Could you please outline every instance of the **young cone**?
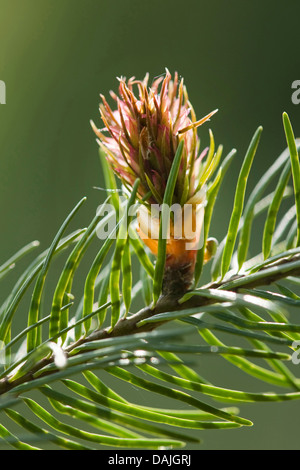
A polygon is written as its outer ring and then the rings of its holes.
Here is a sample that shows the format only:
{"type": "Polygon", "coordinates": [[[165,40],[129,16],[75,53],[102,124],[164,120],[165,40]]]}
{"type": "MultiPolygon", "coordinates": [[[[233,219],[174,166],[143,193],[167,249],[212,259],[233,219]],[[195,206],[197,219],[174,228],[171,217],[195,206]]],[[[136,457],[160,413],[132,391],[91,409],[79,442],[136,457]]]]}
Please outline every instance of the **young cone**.
{"type": "Polygon", "coordinates": [[[167,235],[164,292],[185,291],[192,282],[197,250],[201,247],[201,238],[206,200],[206,183],[218,165],[214,149],[213,137],[211,132],[211,147],[199,153],[199,139],[197,133],[197,128],[212,117],[217,109],[198,121],[181,78],[180,82],[176,72],[173,81],[168,69],[166,74],[154,80],[149,88],[148,83],[148,73],[142,81],[131,78],[126,82],[125,78],[119,78],[119,97],[112,91],[111,96],[116,104],[115,110],[111,109],[105,97],[101,94],[100,112],[104,127],[99,130],[92,121],[92,127],[111,167],[129,191],[137,177],[141,180],[137,195],[141,199],[148,195],[138,211],[138,233],[153,254],[157,255],[160,219],[160,206],[163,201],[169,175],[179,143],[183,142],[182,155],[173,194],[170,221],[167,235]],[[133,93],[136,86],[138,94],[133,93]]]}

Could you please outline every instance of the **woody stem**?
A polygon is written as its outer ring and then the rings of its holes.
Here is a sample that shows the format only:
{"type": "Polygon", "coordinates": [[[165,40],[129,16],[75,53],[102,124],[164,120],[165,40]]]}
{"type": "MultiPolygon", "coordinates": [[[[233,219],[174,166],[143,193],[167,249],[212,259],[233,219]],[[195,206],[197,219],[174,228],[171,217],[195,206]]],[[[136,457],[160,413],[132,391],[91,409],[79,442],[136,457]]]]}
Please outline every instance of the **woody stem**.
{"type": "MultiPolygon", "coordinates": [[[[172,295],[162,295],[155,306],[147,306],[135,314],[119,320],[112,330],[108,329],[97,330],[87,336],[81,338],[66,348],[64,352],[68,355],[76,348],[85,343],[103,339],[134,334],[153,330],[162,324],[162,322],[155,322],[146,324],[139,326],[140,322],[157,314],[172,311],[179,311],[184,309],[199,308],[200,312],[202,307],[207,304],[218,303],[218,300],[205,298],[195,295],[183,303],[179,303],[179,299],[183,296],[181,291],[176,295],[173,290],[172,295]]],[[[204,288],[227,289],[236,293],[241,289],[252,289],[259,286],[265,285],[269,285],[283,278],[300,275],[300,256],[297,255],[291,258],[282,260],[270,267],[263,268],[253,275],[247,275],[245,274],[233,276],[229,279],[209,284],[204,288]]],[[[53,357],[42,359],[34,365],[30,371],[14,380],[7,377],[0,380],[0,395],[12,390],[17,386],[26,382],[35,380],[35,374],[39,372],[38,377],[55,374],[58,370],[45,370],[43,373],[42,369],[53,362],[53,357]]]]}

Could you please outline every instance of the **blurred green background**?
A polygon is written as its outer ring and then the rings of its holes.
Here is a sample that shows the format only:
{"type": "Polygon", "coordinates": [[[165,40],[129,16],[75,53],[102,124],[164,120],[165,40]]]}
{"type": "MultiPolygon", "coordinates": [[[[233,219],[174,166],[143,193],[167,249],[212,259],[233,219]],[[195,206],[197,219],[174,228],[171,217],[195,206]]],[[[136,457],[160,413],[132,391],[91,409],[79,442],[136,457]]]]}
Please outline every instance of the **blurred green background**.
{"type": "MultiPolygon", "coordinates": [[[[148,70],[151,79],[168,69],[184,77],[198,119],[214,109],[220,109],[210,122],[217,144],[222,143],[226,154],[234,147],[238,150],[235,163],[224,183],[223,197],[219,199],[213,223],[214,235],[219,239],[224,236],[232,206],[235,183],[245,151],[256,128],[262,124],[264,131],[249,182],[249,189],[286,146],[282,123],[282,111],[288,111],[296,136],[300,137],[300,107],[291,102],[292,82],[300,78],[299,29],[300,4],[298,0],[288,2],[224,0],[199,1],[159,0],[0,0],[0,79],[5,81],[7,89],[7,104],[0,106],[0,219],[1,229],[0,262],[6,259],[27,242],[38,238],[43,249],[47,247],[66,215],[82,196],[88,196],[88,201],[77,217],[74,229],[88,224],[104,194],[92,188],[103,184],[96,142],[89,123],[90,118],[101,126],[98,112],[99,92],[107,96],[110,89],[116,90],[119,76],[143,78],[148,70]]],[[[242,414],[256,422],[253,428],[238,430],[203,432],[203,449],[293,449],[300,447],[297,419],[300,413],[300,402],[278,404],[241,406],[242,414]]],[[[222,370],[221,380],[216,369],[222,362],[212,361],[215,384],[235,387],[235,369],[222,370]]],[[[208,141],[208,125],[198,132],[204,144],[208,141]]],[[[260,382],[248,381],[253,390],[261,391],[260,382]]],[[[259,250],[261,241],[259,237],[251,250],[259,250]]],[[[12,273],[3,289],[9,289],[12,273]]]]}

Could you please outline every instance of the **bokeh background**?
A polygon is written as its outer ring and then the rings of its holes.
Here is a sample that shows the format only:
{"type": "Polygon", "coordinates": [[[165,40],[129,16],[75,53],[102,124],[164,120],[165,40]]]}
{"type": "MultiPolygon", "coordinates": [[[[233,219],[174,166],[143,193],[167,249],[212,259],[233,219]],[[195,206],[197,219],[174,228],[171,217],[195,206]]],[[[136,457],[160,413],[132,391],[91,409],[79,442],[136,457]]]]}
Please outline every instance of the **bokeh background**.
{"type": "MultiPolygon", "coordinates": [[[[151,79],[163,73],[166,66],[173,74],[176,69],[184,78],[194,107],[199,118],[216,108],[220,109],[209,125],[213,130],[217,144],[223,143],[225,154],[233,148],[238,149],[236,160],[225,180],[222,196],[218,201],[213,223],[213,235],[220,239],[224,236],[232,206],[235,183],[245,151],[256,128],[261,125],[265,128],[250,178],[248,191],[286,146],[282,123],[282,111],[288,112],[296,134],[300,137],[300,105],[294,105],[291,100],[293,80],[300,79],[299,29],[300,1],[280,1],[200,0],[0,0],[0,79],[5,81],[7,89],[7,105],[0,105],[0,225],[1,229],[0,262],[6,259],[28,241],[39,239],[42,249],[46,249],[66,215],[83,195],[89,198],[79,215],[73,228],[86,226],[95,213],[97,205],[104,199],[104,194],[92,188],[103,183],[96,142],[89,123],[90,118],[100,125],[98,110],[99,92],[107,95],[110,89],[116,90],[119,76],[143,78],[148,71],[151,79]]],[[[298,418],[300,414],[300,402],[262,405],[241,405],[242,415],[255,421],[255,427],[239,430],[203,432],[203,449],[300,449],[298,418]]],[[[235,380],[235,370],[213,361],[202,366],[211,372],[215,384],[234,387],[239,385],[235,380]]],[[[261,383],[245,378],[243,384],[254,391],[261,391],[261,383]]],[[[208,125],[199,129],[203,145],[208,141],[208,125]]],[[[12,274],[2,289],[8,290],[14,280],[12,274]]],[[[261,240],[258,236],[252,250],[259,249],[261,240]]]]}

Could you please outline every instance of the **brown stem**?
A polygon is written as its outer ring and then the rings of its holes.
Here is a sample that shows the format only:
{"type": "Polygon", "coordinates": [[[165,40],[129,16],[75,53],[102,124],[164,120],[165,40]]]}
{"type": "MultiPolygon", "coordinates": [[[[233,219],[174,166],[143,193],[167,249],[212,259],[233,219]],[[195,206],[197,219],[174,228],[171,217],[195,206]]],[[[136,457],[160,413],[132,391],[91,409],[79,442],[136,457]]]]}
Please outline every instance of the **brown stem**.
{"type": "MultiPolygon", "coordinates": [[[[172,311],[179,311],[183,309],[200,308],[207,304],[218,303],[218,300],[210,299],[195,295],[181,305],[178,301],[183,296],[181,291],[176,295],[162,295],[155,307],[147,306],[134,315],[119,320],[112,330],[107,328],[95,331],[88,336],[81,338],[65,349],[67,356],[76,348],[85,343],[103,339],[134,334],[153,330],[162,324],[162,322],[153,323],[149,323],[139,327],[138,323],[157,314],[172,311]]],[[[0,395],[9,391],[21,384],[35,379],[34,375],[45,367],[53,362],[53,358],[45,358],[36,363],[31,371],[27,373],[23,376],[11,381],[6,377],[0,380],[0,395]]],[[[238,292],[240,288],[247,289],[251,289],[263,285],[268,285],[288,276],[300,275],[300,268],[293,268],[289,271],[284,270],[254,281],[250,278],[249,282],[243,282],[242,285],[229,290],[238,292]]],[[[226,286],[229,280],[208,284],[206,288],[218,288],[226,286]]],[[[298,255],[293,258],[278,262],[277,266],[294,261],[299,260],[298,255]]],[[[244,274],[231,277],[230,282],[236,280],[240,280],[244,281],[246,278],[244,274]]],[[[56,372],[55,370],[41,372],[38,377],[52,374],[56,372]]]]}

